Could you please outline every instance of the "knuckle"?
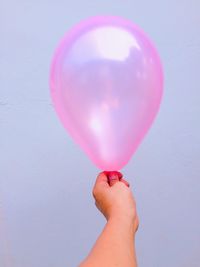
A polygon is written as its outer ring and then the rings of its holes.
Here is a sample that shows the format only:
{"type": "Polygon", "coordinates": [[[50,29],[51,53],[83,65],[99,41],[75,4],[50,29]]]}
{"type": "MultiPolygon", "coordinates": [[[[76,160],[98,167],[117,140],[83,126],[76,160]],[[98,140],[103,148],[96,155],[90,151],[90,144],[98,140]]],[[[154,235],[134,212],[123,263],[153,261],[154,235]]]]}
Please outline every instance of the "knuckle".
{"type": "Polygon", "coordinates": [[[94,187],[92,193],[94,198],[97,199],[98,193],[98,191],[96,187],[94,187]]]}
{"type": "Polygon", "coordinates": [[[139,224],[139,219],[137,219],[136,224],[136,233],[138,231],[140,223],[139,224]]]}
{"type": "Polygon", "coordinates": [[[95,199],[96,193],[96,189],[95,188],[92,190],[92,194],[95,199]]]}

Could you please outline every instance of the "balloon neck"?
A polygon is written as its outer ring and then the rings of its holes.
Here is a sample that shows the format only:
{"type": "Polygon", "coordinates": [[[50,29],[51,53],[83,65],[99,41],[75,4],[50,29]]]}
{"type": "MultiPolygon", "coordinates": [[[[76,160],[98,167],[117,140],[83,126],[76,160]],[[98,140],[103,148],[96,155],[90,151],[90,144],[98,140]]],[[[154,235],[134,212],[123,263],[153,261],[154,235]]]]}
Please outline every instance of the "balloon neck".
{"type": "Polygon", "coordinates": [[[107,179],[110,186],[111,182],[111,181],[116,180],[120,181],[122,179],[123,175],[121,172],[115,171],[104,171],[104,173],[107,177],[107,179]]]}

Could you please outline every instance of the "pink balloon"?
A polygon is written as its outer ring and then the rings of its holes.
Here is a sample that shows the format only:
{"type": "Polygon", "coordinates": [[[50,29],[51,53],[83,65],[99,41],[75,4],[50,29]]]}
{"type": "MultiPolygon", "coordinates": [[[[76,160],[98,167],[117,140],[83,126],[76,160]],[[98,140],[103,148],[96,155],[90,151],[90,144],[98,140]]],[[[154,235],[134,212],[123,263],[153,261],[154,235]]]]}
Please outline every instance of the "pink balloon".
{"type": "Polygon", "coordinates": [[[143,31],[131,22],[119,17],[107,16],[94,17],[82,22],[70,30],[65,36],[59,45],[55,53],[51,67],[50,80],[51,94],[56,111],[64,126],[73,138],[81,147],[89,157],[100,169],[110,171],[115,170],[119,170],[126,165],[142,140],[152,123],[159,109],[161,99],[163,90],[163,75],[161,63],[157,52],[150,40],[143,31]]]}

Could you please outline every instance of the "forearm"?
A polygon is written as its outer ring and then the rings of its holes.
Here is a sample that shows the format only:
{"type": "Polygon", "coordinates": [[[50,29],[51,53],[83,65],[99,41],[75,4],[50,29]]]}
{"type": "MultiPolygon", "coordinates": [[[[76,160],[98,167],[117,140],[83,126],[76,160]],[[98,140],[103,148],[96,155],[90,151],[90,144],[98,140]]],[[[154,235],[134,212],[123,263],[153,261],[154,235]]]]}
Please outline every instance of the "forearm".
{"type": "Polygon", "coordinates": [[[134,242],[135,236],[133,228],[133,222],[127,218],[113,218],[108,221],[102,233],[96,242],[91,252],[85,261],[79,267],[103,267],[101,266],[108,267],[137,267],[134,242]]]}

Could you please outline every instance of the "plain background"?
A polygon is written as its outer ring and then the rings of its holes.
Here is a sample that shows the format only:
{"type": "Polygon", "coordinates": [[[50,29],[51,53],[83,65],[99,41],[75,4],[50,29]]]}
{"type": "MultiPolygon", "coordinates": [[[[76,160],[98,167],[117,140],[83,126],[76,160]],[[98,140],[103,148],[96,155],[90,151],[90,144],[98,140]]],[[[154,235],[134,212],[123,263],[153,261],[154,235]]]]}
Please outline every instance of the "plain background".
{"type": "Polygon", "coordinates": [[[95,208],[91,193],[92,187],[98,171],[68,136],[57,118],[51,103],[48,84],[50,63],[53,52],[59,40],[70,27],[88,16],[105,14],[120,15],[133,21],[142,27],[155,43],[162,59],[165,73],[165,92],[160,112],[148,135],[128,165],[122,171],[129,181],[136,197],[140,219],[140,228],[137,235],[137,254],[140,267],[200,267],[200,261],[200,161],[200,118],[200,0],[170,0],[166,1],[152,0],[77,0],[53,1],[1,0],[0,5],[0,267],[75,267],[88,252],[103,227],[105,221],[95,208]]]}

